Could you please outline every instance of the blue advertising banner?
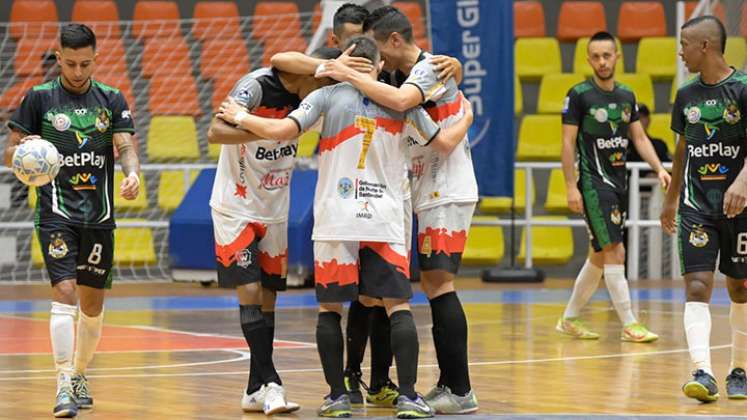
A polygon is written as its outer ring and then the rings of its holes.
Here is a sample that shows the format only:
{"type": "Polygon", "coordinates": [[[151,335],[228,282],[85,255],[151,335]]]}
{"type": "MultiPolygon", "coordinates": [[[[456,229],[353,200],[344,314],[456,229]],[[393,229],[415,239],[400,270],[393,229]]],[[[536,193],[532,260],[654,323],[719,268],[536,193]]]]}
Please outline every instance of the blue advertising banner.
{"type": "Polygon", "coordinates": [[[472,156],[481,196],[513,196],[514,136],[514,86],[513,7],[511,0],[429,0],[429,12],[434,53],[456,57],[462,62],[464,77],[461,88],[473,105],[475,121],[470,131],[470,141],[472,148],[472,156]]]}

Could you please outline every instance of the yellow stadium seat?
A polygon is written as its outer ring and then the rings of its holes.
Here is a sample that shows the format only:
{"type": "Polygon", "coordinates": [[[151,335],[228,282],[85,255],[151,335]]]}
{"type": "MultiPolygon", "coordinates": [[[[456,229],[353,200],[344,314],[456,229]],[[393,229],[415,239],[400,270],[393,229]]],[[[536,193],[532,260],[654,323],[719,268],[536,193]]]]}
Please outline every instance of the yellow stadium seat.
{"type": "Polygon", "coordinates": [[[740,70],[742,69],[747,58],[747,43],[743,37],[728,37],[726,43],[725,58],[728,64],[740,70]]]}
{"type": "MultiPolygon", "coordinates": [[[[160,208],[166,211],[173,211],[179,206],[189,186],[185,185],[184,172],[179,170],[162,171],[159,178],[158,197],[158,204],[160,208]]],[[[191,184],[197,176],[199,171],[192,170],[189,174],[189,184],[191,184]]]]}
{"type": "Polygon", "coordinates": [[[671,131],[671,114],[667,113],[650,114],[651,122],[648,131],[649,136],[662,139],[667,145],[668,151],[671,156],[674,152],[675,142],[675,136],[673,131],[671,131]]]}
{"type": "Polygon", "coordinates": [[[546,199],[544,207],[548,212],[561,213],[565,213],[569,212],[567,204],[567,197],[565,180],[562,169],[557,168],[551,170],[549,179],[546,199]]]}
{"type": "Polygon", "coordinates": [[[654,80],[674,78],[676,71],[677,49],[676,39],[673,37],[645,37],[640,40],[638,46],[636,62],[636,72],[649,74],[654,80]]]}
{"type": "MultiPolygon", "coordinates": [[[[673,78],[670,94],[670,104],[673,104],[675,100],[677,92],[680,86],[680,84],[677,77],[675,76],[674,80],[673,78]]],[[[699,76],[696,74],[692,74],[694,75],[689,75],[688,80],[690,80],[699,76]]]]}
{"type": "Polygon", "coordinates": [[[516,74],[523,80],[535,80],[540,79],[543,75],[551,73],[561,73],[561,60],[560,47],[557,38],[521,38],[516,40],[515,45],[515,60],[516,74]]]}
{"type": "Polygon", "coordinates": [[[320,131],[311,131],[311,130],[302,134],[299,138],[299,142],[298,146],[297,157],[302,158],[308,158],[313,156],[320,139],[320,131]]]}
{"type": "MultiPolygon", "coordinates": [[[[532,260],[534,265],[554,265],[565,264],[573,257],[574,249],[572,230],[571,226],[532,226],[532,260]]],[[[519,263],[523,263],[525,258],[526,236],[526,230],[522,231],[521,246],[518,258],[519,263]]],[[[569,220],[564,216],[537,216],[535,220],[569,220]]]]}
{"type": "Polygon", "coordinates": [[[199,159],[200,155],[197,137],[197,132],[194,119],[190,116],[153,116],[148,133],[147,150],[148,160],[157,161],[195,160],[199,159]]]}
{"type": "MultiPolygon", "coordinates": [[[[587,49],[589,37],[585,37],[577,39],[574,56],[573,72],[587,76],[591,76],[593,72],[591,67],[587,61],[587,49]]],[[[620,54],[620,57],[617,62],[616,67],[617,72],[622,73],[624,70],[624,62],[622,46],[619,39],[616,38],[617,50],[620,54]]]]}
{"type": "Polygon", "coordinates": [[[554,113],[558,114],[562,111],[564,99],[571,88],[577,84],[583,82],[584,78],[582,74],[559,74],[548,74],[543,77],[540,85],[538,97],[538,113],[554,113]]]}
{"type": "Polygon", "coordinates": [[[219,144],[208,144],[208,152],[209,158],[210,158],[215,161],[217,161],[219,157],[221,149],[221,145],[219,144]]]}
{"type": "Polygon", "coordinates": [[[147,191],[145,180],[141,173],[140,177],[139,195],[133,200],[126,200],[120,196],[120,187],[125,175],[120,171],[115,171],[114,180],[114,204],[116,210],[144,210],[148,208],[147,191]]]}
{"type": "MultiPolygon", "coordinates": [[[[114,233],[114,263],[124,265],[151,265],[156,263],[156,258],[153,235],[151,228],[139,227],[118,227],[114,233]]],[[[144,221],[144,219],[119,219],[118,222],[133,221],[144,221]]]]}
{"type": "Polygon", "coordinates": [[[515,116],[520,115],[523,111],[523,100],[522,87],[518,77],[515,73],[514,96],[514,106],[515,116]]]}
{"type": "Polygon", "coordinates": [[[649,75],[640,73],[630,73],[624,74],[623,73],[615,75],[615,80],[629,87],[634,93],[638,104],[645,104],[653,113],[655,105],[653,84],[649,75]]]}
{"type": "Polygon", "coordinates": [[[495,264],[503,258],[504,252],[504,241],[502,228],[499,226],[475,226],[473,222],[480,221],[492,221],[497,219],[495,217],[483,216],[476,216],[472,219],[473,224],[470,228],[462,259],[463,263],[467,265],[482,265],[495,264]]]}
{"type": "Polygon", "coordinates": [[[560,115],[527,115],[522,119],[519,131],[518,142],[516,156],[517,160],[526,161],[556,161],[560,159],[562,142],[562,123],[560,115]]]}
{"type": "MultiPolygon", "coordinates": [[[[493,214],[510,212],[511,208],[511,197],[489,197],[487,196],[482,198],[479,204],[479,210],[484,213],[493,214]]],[[[525,184],[526,180],[525,170],[521,169],[516,169],[514,173],[514,182],[515,210],[518,212],[523,212],[525,208],[526,192],[525,184]]],[[[534,206],[535,200],[534,184],[532,181],[530,192],[530,203],[534,206]]]]}

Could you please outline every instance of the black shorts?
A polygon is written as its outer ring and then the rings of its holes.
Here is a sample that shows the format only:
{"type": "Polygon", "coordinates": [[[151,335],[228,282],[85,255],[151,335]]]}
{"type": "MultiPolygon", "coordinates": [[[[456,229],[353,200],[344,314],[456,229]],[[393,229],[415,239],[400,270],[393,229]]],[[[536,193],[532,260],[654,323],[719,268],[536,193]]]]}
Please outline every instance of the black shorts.
{"type": "Polygon", "coordinates": [[[37,233],[45,263],[52,285],[66,279],[77,279],[77,284],[99,289],[110,289],[112,280],[111,273],[114,246],[113,229],[92,229],[64,223],[48,223],[37,226],[37,233]]]}
{"type": "Polygon", "coordinates": [[[623,242],[624,228],[627,212],[627,191],[615,191],[604,189],[583,188],[579,187],[582,195],[584,210],[584,217],[586,221],[592,247],[595,252],[600,252],[605,246],[623,242]]]}
{"type": "Polygon", "coordinates": [[[678,230],[677,234],[681,271],[682,275],[697,272],[714,272],[716,267],[716,261],[719,260],[719,271],[732,278],[739,279],[747,279],[747,217],[741,217],[730,219],[723,217],[717,217],[707,216],[693,212],[680,211],[677,222],[678,230]]]}

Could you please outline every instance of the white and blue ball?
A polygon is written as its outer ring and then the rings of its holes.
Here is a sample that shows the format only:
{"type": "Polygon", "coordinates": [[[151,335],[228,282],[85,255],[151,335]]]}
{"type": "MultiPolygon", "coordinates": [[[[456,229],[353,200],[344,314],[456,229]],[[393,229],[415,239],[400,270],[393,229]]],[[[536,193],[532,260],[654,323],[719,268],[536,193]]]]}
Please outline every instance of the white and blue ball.
{"type": "Polygon", "coordinates": [[[27,185],[38,187],[48,184],[56,177],[60,169],[61,159],[59,154],[55,146],[47,140],[39,139],[34,139],[25,142],[17,147],[13,156],[12,163],[13,172],[20,181],[27,185]]]}

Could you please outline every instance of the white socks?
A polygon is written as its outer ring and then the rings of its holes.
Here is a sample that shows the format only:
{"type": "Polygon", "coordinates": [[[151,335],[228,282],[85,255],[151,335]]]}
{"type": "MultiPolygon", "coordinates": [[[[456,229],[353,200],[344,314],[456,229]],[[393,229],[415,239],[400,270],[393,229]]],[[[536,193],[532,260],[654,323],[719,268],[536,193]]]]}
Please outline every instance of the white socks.
{"type": "Polygon", "coordinates": [[[625,270],[623,265],[612,265],[604,264],[604,272],[605,282],[614,307],[623,325],[627,325],[631,323],[637,322],[632,310],[629,289],[627,281],[625,277],[625,270]]]}
{"type": "Polygon", "coordinates": [[[730,309],[730,323],[732,330],[732,347],[730,372],[737,367],[747,370],[747,303],[740,304],[732,302],[730,309]]]}
{"type": "Polygon", "coordinates": [[[598,287],[603,271],[602,269],[593,265],[588,258],[580,271],[575,281],[573,291],[565,310],[564,314],[564,318],[575,318],[579,316],[580,311],[587,303],[598,287]]]}
{"type": "Polygon", "coordinates": [[[684,317],[684,326],[691,360],[697,369],[701,369],[710,374],[714,375],[711,367],[710,346],[711,320],[711,316],[708,303],[698,302],[687,302],[685,306],[684,317]]]}
{"type": "Polygon", "coordinates": [[[103,316],[104,312],[102,307],[101,313],[95,317],[89,317],[81,310],[79,314],[77,336],[77,344],[75,352],[75,356],[74,367],[75,373],[83,375],[88,365],[91,361],[101,337],[101,332],[103,324],[103,316]]]}
{"type": "Polygon", "coordinates": [[[77,313],[77,307],[57,302],[52,302],[50,321],[50,333],[53,355],[56,369],[58,373],[64,373],[68,376],[72,374],[73,370],[73,359],[75,332],[75,317],[77,313]]]}

